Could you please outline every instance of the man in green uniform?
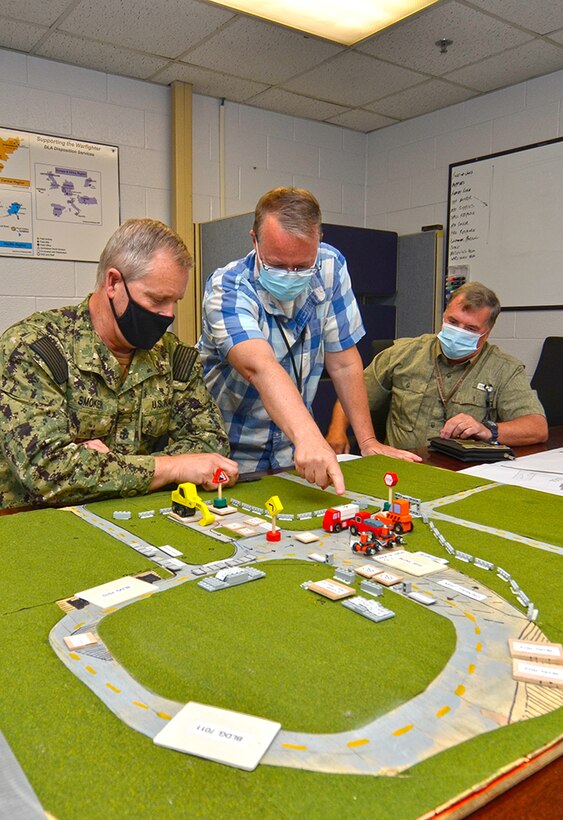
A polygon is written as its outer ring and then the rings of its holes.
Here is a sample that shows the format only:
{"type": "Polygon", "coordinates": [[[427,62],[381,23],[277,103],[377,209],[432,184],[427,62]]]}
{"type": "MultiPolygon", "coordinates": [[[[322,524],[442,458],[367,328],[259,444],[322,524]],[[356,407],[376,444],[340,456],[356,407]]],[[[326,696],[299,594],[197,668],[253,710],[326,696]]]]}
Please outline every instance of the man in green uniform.
{"type": "MultiPolygon", "coordinates": [[[[390,400],[386,429],[386,442],[395,447],[414,450],[426,446],[432,437],[472,439],[515,446],[546,441],[548,431],[544,411],[526,376],[523,364],[487,341],[500,310],[500,304],[494,292],[476,281],[463,286],[454,293],[444,312],[440,333],[401,339],[375,357],[363,372],[371,410],[390,400]]],[[[348,421],[341,407],[337,402],[326,438],[337,453],[348,451],[347,429],[348,421]]]]}
{"type": "Polygon", "coordinates": [[[220,413],[205,387],[197,350],[184,345],[167,329],[174,317],[174,307],[185,291],[193,259],[180,237],[164,224],[147,218],[125,222],[110,239],[100,258],[95,291],[79,305],[37,313],[9,328],[0,339],[0,507],[7,508],[34,505],[72,504],[99,498],[132,496],[149,492],[169,484],[188,481],[209,486],[218,467],[236,481],[238,470],[236,463],[228,458],[228,441],[220,413]]]}

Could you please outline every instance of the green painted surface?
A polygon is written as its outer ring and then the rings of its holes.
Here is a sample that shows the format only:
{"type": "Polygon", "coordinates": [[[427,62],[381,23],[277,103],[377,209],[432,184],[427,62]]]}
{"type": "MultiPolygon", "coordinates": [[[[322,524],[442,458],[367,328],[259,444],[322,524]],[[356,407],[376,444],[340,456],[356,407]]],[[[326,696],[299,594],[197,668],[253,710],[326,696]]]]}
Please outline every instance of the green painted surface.
{"type": "MultiPolygon", "coordinates": [[[[151,562],[66,511],[44,511],[0,518],[0,646],[0,725],[45,808],[61,820],[112,818],[292,818],[301,817],[414,818],[480,782],[513,761],[560,735],[563,717],[559,712],[497,730],[446,751],[395,778],[327,775],[263,766],[250,774],[163,749],[121,723],[53,654],[46,636],[62,615],[54,601],[122,575],[152,568],[151,562]]],[[[268,578],[230,590],[207,594],[190,583],[127,608],[104,623],[111,645],[162,693],[181,699],[189,686],[196,685],[202,701],[257,712],[253,704],[297,729],[351,725],[388,707],[395,687],[397,702],[428,679],[427,663],[441,664],[448,653],[449,630],[437,616],[414,605],[386,591],[384,600],[398,613],[396,619],[374,626],[350,612],[355,634],[347,636],[340,606],[299,588],[300,579],[322,577],[325,567],[288,561],[262,565],[268,578]],[[283,675],[267,667],[277,647],[283,675]],[[427,653],[416,657],[412,640],[422,641],[427,653]],[[231,701],[234,688],[240,687],[241,700],[231,701]],[[169,677],[165,679],[166,655],[170,661],[169,677]],[[350,703],[337,703],[339,694],[350,703]],[[389,636],[396,638],[388,651],[389,636]]],[[[561,557],[441,521],[440,528],[455,546],[501,565],[515,577],[540,608],[539,625],[550,639],[562,641],[561,557]]],[[[399,474],[401,491],[425,498],[467,489],[468,478],[418,465],[405,465],[375,457],[375,479],[392,466],[399,474]]],[[[505,501],[513,514],[511,529],[525,529],[529,502],[548,525],[550,543],[558,543],[561,517],[553,496],[515,497],[512,491],[505,501]]],[[[231,494],[257,506],[275,492],[293,513],[274,479],[274,491],[269,484],[240,485],[231,494]]],[[[374,492],[372,466],[344,467],[349,486],[359,492],[374,492]]],[[[427,529],[419,521],[407,539],[407,548],[445,554],[427,529]]],[[[456,561],[455,567],[511,598],[497,575],[456,561]]],[[[472,516],[490,516],[490,490],[478,494],[472,516]]],[[[158,508],[156,495],[139,501],[143,509],[158,508]]],[[[334,496],[322,495],[324,507],[333,503],[334,496]]]]}
{"type": "Polygon", "coordinates": [[[472,495],[465,500],[440,507],[440,511],[458,518],[465,519],[512,532],[534,539],[563,547],[563,497],[556,496],[512,486],[497,486],[486,491],[486,500],[472,495]]]}
{"type": "Polygon", "coordinates": [[[281,722],[285,730],[320,733],[344,731],[361,726],[425,689],[444,666],[455,647],[455,632],[452,623],[388,590],[381,601],[395,612],[397,617],[376,625],[334,602],[300,587],[302,582],[332,577],[332,569],[302,561],[264,561],[260,566],[267,578],[229,589],[210,593],[191,583],[137,605],[124,608],[102,622],[99,633],[121,663],[149,689],[174,700],[208,702],[212,694],[213,705],[254,714],[281,722]],[[399,642],[409,646],[409,653],[401,654],[390,667],[385,661],[399,642]],[[421,671],[415,676],[410,673],[413,663],[421,671]]]}

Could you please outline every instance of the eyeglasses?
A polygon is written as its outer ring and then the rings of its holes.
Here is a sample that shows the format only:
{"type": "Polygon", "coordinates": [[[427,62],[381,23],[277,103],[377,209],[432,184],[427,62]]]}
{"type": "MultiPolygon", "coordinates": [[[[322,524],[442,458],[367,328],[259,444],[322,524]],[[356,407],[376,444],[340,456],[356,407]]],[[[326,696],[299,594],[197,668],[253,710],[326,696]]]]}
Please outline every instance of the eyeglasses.
{"type": "Polygon", "coordinates": [[[283,275],[292,274],[301,277],[307,277],[317,273],[320,271],[320,264],[316,260],[313,266],[302,268],[286,268],[269,265],[264,262],[263,258],[259,252],[259,247],[257,242],[256,244],[257,251],[260,264],[264,271],[276,275],[283,275]]]}

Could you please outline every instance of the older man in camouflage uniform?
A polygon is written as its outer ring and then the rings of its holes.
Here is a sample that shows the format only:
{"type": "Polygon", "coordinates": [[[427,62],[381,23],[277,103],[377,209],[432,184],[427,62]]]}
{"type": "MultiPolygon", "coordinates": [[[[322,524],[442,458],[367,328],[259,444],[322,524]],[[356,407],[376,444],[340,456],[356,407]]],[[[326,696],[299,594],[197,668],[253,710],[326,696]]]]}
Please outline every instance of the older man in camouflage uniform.
{"type": "Polygon", "coordinates": [[[167,329],[173,318],[174,306],[184,294],[192,259],[180,237],[159,221],[130,219],[115,232],[101,255],[95,291],[79,305],[38,313],[9,328],[0,339],[0,504],[2,508],[73,503],[115,496],[127,497],[150,492],[171,483],[189,481],[208,486],[218,467],[235,480],[238,466],[228,456],[228,442],[221,415],[205,387],[197,351],[180,343],[167,329]]]}

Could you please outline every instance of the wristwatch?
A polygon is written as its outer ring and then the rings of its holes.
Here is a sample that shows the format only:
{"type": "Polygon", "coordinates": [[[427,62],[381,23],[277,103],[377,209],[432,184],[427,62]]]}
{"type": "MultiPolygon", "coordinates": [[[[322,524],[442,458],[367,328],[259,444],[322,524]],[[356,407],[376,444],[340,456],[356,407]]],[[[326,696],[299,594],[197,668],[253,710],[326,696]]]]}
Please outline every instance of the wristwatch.
{"type": "Polygon", "coordinates": [[[487,421],[483,421],[483,425],[491,432],[491,438],[490,443],[494,445],[499,445],[498,437],[499,433],[497,423],[489,420],[485,420],[487,421]]]}

